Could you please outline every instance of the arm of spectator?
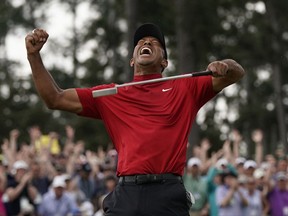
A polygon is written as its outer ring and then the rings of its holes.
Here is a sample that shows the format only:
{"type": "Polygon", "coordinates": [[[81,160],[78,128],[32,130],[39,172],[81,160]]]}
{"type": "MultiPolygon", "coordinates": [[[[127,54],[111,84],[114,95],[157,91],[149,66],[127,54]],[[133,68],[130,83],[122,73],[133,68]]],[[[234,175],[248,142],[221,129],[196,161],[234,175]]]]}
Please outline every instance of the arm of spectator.
{"type": "Polygon", "coordinates": [[[272,168],[270,168],[266,170],[265,173],[264,178],[264,182],[265,184],[262,192],[266,195],[274,189],[276,183],[275,182],[272,178],[272,174],[273,174],[272,168]]]}
{"type": "Polygon", "coordinates": [[[13,155],[9,147],[9,141],[8,139],[4,139],[2,145],[1,144],[1,149],[3,153],[3,155],[5,155],[6,160],[7,158],[8,164],[8,170],[11,170],[12,167],[14,162],[15,162],[16,158],[15,160],[15,156],[14,158],[13,155]]]}
{"type": "Polygon", "coordinates": [[[224,158],[226,158],[228,161],[229,162],[231,163],[233,158],[232,155],[231,146],[230,148],[231,144],[231,143],[229,139],[227,139],[223,144],[223,148],[222,146],[224,158]]]}
{"type": "Polygon", "coordinates": [[[261,199],[263,208],[262,213],[263,211],[263,216],[269,215],[270,207],[269,200],[268,202],[267,195],[263,193],[261,193],[261,199]]]}
{"type": "Polygon", "coordinates": [[[100,165],[99,167],[100,161],[100,160],[97,155],[96,152],[93,152],[89,150],[88,151],[87,149],[85,154],[87,158],[87,160],[91,166],[93,174],[93,176],[97,175],[100,171],[100,165]]]}
{"type": "Polygon", "coordinates": [[[64,155],[69,156],[71,154],[73,154],[73,149],[75,144],[74,142],[75,132],[74,128],[69,125],[66,125],[65,128],[66,134],[66,138],[63,151],[64,155]]]}
{"type": "Polygon", "coordinates": [[[67,173],[71,175],[74,173],[75,167],[75,163],[79,158],[79,157],[84,151],[84,142],[80,141],[79,141],[74,145],[73,146],[73,154],[68,155],[68,159],[67,163],[66,168],[67,173]]]}
{"type": "Polygon", "coordinates": [[[210,166],[208,159],[208,150],[209,150],[211,146],[210,142],[208,138],[205,138],[201,141],[200,146],[200,159],[203,165],[202,168],[202,173],[206,173],[209,168],[209,164],[210,166]]]}
{"type": "Polygon", "coordinates": [[[207,160],[207,155],[209,148],[210,150],[211,145],[209,140],[207,139],[209,138],[205,138],[201,141],[200,146],[200,150],[201,148],[200,155],[200,161],[201,159],[202,163],[205,163],[207,160]]]}
{"type": "Polygon", "coordinates": [[[238,188],[237,190],[240,198],[241,204],[244,206],[248,206],[249,202],[248,201],[245,197],[240,189],[238,188]]]}
{"type": "Polygon", "coordinates": [[[226,194],[219,194],[218,189],[217,187],[216,194],[216,200],[219,207],[227,207],[229,205],[232,198],[235,192],[235,189],[234,188],[230,188],[226,194]]]}
{"type": "Polygon", "coordinates": [[[70,143],[74,144],[75,130],[72,126],[68,125],[65,126],[66,136],[66,143],[70,144],[68,143],[70,143]]]}
{"type": "Polygon", "coordinates": [[[28,184],[28,195],[30,199],[34,201],[35,204],[35,200],[37,203],[36,199],[40,194],[37,189],[36,187],[31,184],[28,184]]]}
{"type": "Polygon", "coordinates": [[[46,150],[46,151],[43,150],[42,152],[37,155],[39,159],[40,162],[40,166],[43,173],[51,180],[56,176],[57,172],[51,161],[50,154],[50,152],[46,150]]]}
{"type": "Polygon", "coordinates": [[[17,147],[17,143],[19,135],[20,134],[18,129],[14,129],[10,131],[10,140],[9,138],[10,143],[9,147],[14,157],[16,156],[17,147]]]}
{"type": "Polygon", "coordinates": [[[215,166],[211,166],[208,171],[207,174],[207,180],[208,190],[214,186],[215,185],[214,182],[214,178],[218,173],[217,168],[215,166]]]}
{"type": "Polygon", "coordinates": [[[232,137],[231,138],[233,142],[233,155],[234,159],[238,158],[240,156],[239,152],[240,144],[242,140],[242,136],[238,130],[237,129],[233,129],[231,135],[232,137]]]}
{"type": "Polygon", "coordinates": [[[208,188],[213,187],[214,185],[214,178],[218,173],[218,171],[215,165],[218,159],[218,157],[220,154],[221,156],[220,151],[223,152],[220,149],[219,151],[215,153],[213,151],[210,161],[210,165],[211,165],[209,169],[208,168],[207,176],[207,180],[208,188]]]}
{"type": "Polygon", "coordinates": [[[0,192],[4,192],[6,187],[7,180],[6,176],[5,171],[3,168],[3,166],[0,166],[0,192]]]}
{"type": "Polygon", "coordinates": [[[30,146],[33,146],[35,149],[36,145],[36,141],[40,138],[41,134],[40,128],[37,126],[33,126],[29,128],[28,131],[30,139],[30,146]]]}
{"type": "Polygon", "coordinates": [[[257,129],[252,132],[252,139],[256,146],[255,147],[255,160],[258,165],[262,163],[263,159],[263,131],[259,129],[257,129]]]}
{"type": "Polygon", "coordinates": [[[236,178],[233,183],[230,187],[227,193],[226,194],[222,194],[222,196],[221,198],[221,194],[217,193],[219,194],[216,193],[216,199],[218,203],[219,206],[222,207],[227,207],[230,203],[233,197],[235,192],[237,191],[238,185],[236,178]]]}
{"type": "Polygon", "coordinates": [[[11,187],[8,187],[5,192],[5,193],[8,197],[8,200],[11,201],[15,200],[21,193],[31,179],[31,173],[26,173],[21,179],[19,183],[15,188],[11,187]]]}

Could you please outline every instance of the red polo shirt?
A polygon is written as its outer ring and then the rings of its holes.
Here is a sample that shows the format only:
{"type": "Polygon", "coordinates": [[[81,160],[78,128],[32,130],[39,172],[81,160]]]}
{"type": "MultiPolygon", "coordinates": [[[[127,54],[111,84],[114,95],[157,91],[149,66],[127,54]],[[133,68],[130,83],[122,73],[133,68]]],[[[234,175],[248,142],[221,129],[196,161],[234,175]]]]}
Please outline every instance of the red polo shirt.
{"type": "MultiPolygon", "coordinates": [[[[118,94],[95,98],[92,97],[92,90],[114,87],[114,84],[97,86],[92,88],[80,88],[76,89],[83,108],[82,112],[79,115],[103,120],[108,133],[118,153],[118,168],[117,172],[118,176],[140,174],[147,174],[174,173],[182,176],[186,160],[186,152],[189,132],[191,128],[191,124],[194,120],[199,109],[209,100],[214,97],[216,93],[212,90],[212,79],[209,75],[204,77],[185,78],[155,83],[118,88],[118,94]]],[[[160,78],[162,74],[153,74],[151,75],[135,76],[133,81],[140,81],[150,79],[160,78]]]]}

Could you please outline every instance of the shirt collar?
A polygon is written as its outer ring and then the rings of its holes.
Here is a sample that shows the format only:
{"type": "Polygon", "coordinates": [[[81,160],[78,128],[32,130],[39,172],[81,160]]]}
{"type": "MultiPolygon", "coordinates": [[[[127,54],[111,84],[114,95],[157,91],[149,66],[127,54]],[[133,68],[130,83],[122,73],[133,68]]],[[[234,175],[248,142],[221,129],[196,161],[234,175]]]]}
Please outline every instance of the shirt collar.
{"type": "Polygon", "coordinates": [[[135,75],[133,81],[134,82],[136,82],[146,80],[160,78],[162,77],[162,74],[158,73],[157,74],[153,74],[139,75],[135,75]]]}

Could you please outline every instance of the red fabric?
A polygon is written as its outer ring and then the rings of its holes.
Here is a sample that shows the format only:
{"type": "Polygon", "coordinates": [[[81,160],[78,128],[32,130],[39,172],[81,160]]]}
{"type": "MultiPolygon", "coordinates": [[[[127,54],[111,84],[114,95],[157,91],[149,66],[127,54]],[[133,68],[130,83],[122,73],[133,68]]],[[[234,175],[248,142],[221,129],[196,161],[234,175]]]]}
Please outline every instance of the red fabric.
{"type": "MultiPolygon", "coordinates": [[[[117,174],[120,175],[172,173],[182,175],[186,160],[186,151],[188,139],[192,121],[194,121],[198,110],[209,100],[214,97],[216,93],[212,90],[212,80],[210,76],[205,77],[185,78],[180,79],[141,85],[118,88],[118,94],[96,98],[92,98],[92,90],[111,87],[115,84],[99,86],[91,88],[77,89],[78,95],[83,106],[83,110],[79,115],[95,118],[102,119],[113,143],[118,153],[118,166],[117,174]]],[[[162,77],[160,73],[151,75],[135,76],[133,81],[138,81],[162,77]]]]}

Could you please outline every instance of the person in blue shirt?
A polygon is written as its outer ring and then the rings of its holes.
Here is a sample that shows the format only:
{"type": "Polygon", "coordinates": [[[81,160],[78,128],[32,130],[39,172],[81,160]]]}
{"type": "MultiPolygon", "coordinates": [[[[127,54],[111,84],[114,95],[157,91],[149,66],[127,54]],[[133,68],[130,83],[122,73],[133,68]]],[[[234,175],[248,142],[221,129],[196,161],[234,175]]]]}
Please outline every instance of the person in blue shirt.
{"type": "Polygon", "coordinates": [[[78,210],[78,207],[75,201],[70,197],[68,195],[65,191],[66,184],[64,179],[63,176],[55,176],[52,183],[52,190],[48,191],[45,195],[44,193],[43,199],[38,209],[38,214],[41,216],[66,216],[69,214],[74,214],[74,212],[78,210]]]}

